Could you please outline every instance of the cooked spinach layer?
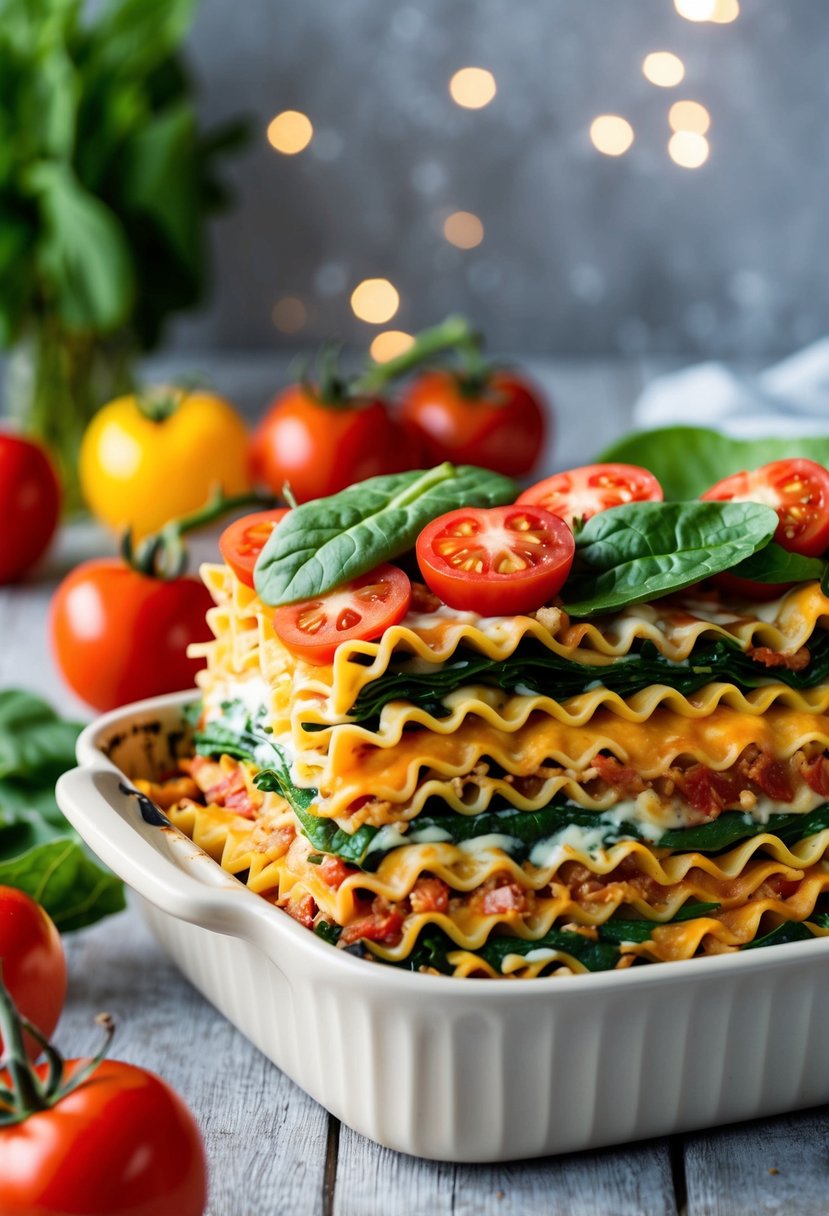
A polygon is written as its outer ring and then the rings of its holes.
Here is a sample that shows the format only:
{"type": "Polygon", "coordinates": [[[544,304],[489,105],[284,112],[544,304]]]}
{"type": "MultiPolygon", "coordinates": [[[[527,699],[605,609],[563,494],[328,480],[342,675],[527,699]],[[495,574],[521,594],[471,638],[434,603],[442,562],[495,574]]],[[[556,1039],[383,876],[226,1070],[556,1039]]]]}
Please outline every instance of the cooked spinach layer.
{"type": "Polygon", "coordinates": [[[810,641],[811,662],[802,672],[783,667],[770,668],[750,658],[736,643],[722,639],[695,648],[688,660],[678,663],[663,657],[652,642],[645,641],[639,649],[602,666],[590,666],[564,659],[535,641],[522,642],[514,654],[504,659],[490,659],[470,649],[459,648],[451,659],[427,672],[409,670],[404,666],[386,673],[362,688],[350,713],[351,719],[372,730],[377,728],[383,707],[391,701],[408,701],[439,719],[450,714],[443,698],[463,686],[480,684],[510,692],[527,692],[563,700],[600,685],[626,698],[651,685],[664,684],[688,696],[712,681],[726,681],[746,690],[776,681],[800,690],[813,687],[829,678],[829,633],[820,633],[810,641]]]}
{"type": "MultiPolygon", "coordinates": [[[[253,714],[239,701],[225,704],[222,716],[193,733],[196,752],[213,756],[227,754],[260,766],[255,782],[260,788],[280,793],[289,802],[307,839],[320,854],[331,854],[363,870],[374,871],[385,856],[400,845],[440,841],[461,845],[487,836],[498,836],[498,846],[520,863],[528,859],[534,848],[555,841],[569,826],[591,832],[593,847],[606,847],[625,839],[645,839],[635,824],[616,821],[572,804],[556,803],[536,811],[521,811],[505,805],[471,816],[447,812],[437,803],[423,811],[401,834],[397,828],[364,825],[351,835],[331,820],[314,816],[310,810],[317,791],[294,786],[284,752],[264,727],[263,713],[253,714]]],[[[473,953],[500,972],[505,958],[545,949],[564,951],[590,971],[610,970],[618,964],[623,943],[648,941],[658,923],[676,923],[710,915],[720,907],[715,903],[688,902],[670,922],[612,917],[596,930],[596,940],[565,928],[554,928],[535,942],[498,932],[473,953]]],[[[725,812],[713,821],[694,827],[667,831],[654,844],[658,848],[716,854],[745,839],[770,831],[789,846],[829,827],[829,802],[806,814],[774,814],[765,825],[740,812],[725,812]]],[[[396,967],[414,971],[427,967],[448,975],[453,971],[447,956],[459,948],[443,930],[433,927],[424,930],[410,955],[396,967]]],[[[807,922],[786,922],[740,948],[751,949],[812,938],[809,924],[829,930],[829,913],[815,911],[807,922]]],[[[335,946],[342,931],[336,924],[320,922],[313,931],[324,940],[335,946]]],[[[358,941],[350,950],[366,957],[369,949],[358,941]]]]}
{"type": "Polygon", "coordinates": [[[499,846],[519,863],[527,860],[534,849],[548,841],[552,847],[569,826],[591,833],[591,848],[608,847],[622,840],[644,840],[656,848],[717,854],[744,840],[770,831],[788,846],[829,827],[829,801],[807,813],[776,813],[763,825],[744,812],[729,811],[704,824],[666,831],[655,841],[645,836],[637,825],[559,800],[535,811],[523,811],[503,803],[473,816],[447,811],[436,799],[401,832],[396,826],[378,827],[367,824],[348,834],[334,820],[318,817],[310,811],[317,791],[294,786],[282,748],[267,732],[261,715],[253,716],[240,701],[226,704],[223,715],[194,733],[195,751],[210,755],[226,754],[255,763],[261,770],[254,779],[259,788],[280,793],[290,803],[305,835],[317,851],[334,855],[369,872],[376,870],[384,857],[395,848],[408,844],[441,842],[462,845],[482,837],[497,836],[499,846]]]}

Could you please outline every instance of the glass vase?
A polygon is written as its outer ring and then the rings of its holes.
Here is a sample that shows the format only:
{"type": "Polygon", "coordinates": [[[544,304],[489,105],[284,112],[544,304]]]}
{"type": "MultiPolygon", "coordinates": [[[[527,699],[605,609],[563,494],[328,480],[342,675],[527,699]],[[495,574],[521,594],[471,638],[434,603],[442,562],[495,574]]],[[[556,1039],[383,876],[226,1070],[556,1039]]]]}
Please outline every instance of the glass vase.
{"type": "Polygon", "coordinates": [[[45,318],[30,326],[7,360],[5,389],[6,413],[19,431],[41,442],[53,456],[63,486],[65,511],[74,512],[82,507],[78,469],[78,456],[84,430],[95,411],[108,401],[134,389],[134,347],[125,336],[103,337],[96,335],[71,333],[53,319],[45,318]]]}

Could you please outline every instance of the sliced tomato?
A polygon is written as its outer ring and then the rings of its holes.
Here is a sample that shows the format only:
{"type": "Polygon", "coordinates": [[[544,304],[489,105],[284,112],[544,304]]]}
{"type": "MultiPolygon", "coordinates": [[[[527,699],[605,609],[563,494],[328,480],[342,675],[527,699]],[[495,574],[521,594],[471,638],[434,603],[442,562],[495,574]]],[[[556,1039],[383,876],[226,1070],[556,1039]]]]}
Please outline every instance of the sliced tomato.
{"type": "Polygon", "coordinates": [[[780,521],[773,539],[785,549],[806,556],[820,556],[829,546],[829,470],[814,461],[802,458],[792,458],[772,462],[753,471],[743,471],[718,482],[701,496],[704,501],[748,501],[770,505],[776,512],[780,521]]]}
{"type": "Polygon", "coordinates": [[[274,630],[286,647],[299,657],[313,664],[326,664],[332,661],[338,645],[347,640],[371,640],[380,636],[386,629],[402,620],[408,609],[411,598],[411,584],[406,574],[396,566],[384,564],[320,597],[282,606],[276,609],[273,619],[274,630]]]}
{"type": "Polygon", "coordinates": [[[620,463],[605,463],[580,467],[551,476],[526,489],[517,499],[518,503],[539,505],[570,524],[575,520],[585,520],[609,508],[636,501],[662,501],[664,497],[661,486],[653,474],[642,467],[620,463]]]}
{"type": "Polygon", "coordinates": [[[573,562],[575,543],[571,530],[560,518],[541,507],[520,504],[486,509],[462,508],[438,517],[421,532],[416,547],[419,566],[430,589],[452,608],[473,610],[483,615],[511,615],[535,611],[554,597],[564,584],[573,562]]]}
{"type": "Polygon", "coordinates": [[[248,514],[230,524],[222,533],[219,539],[219,549],[224,560],[232,569],[241,582],[253,590],[254,584],[254,567],[259,556],[275,527],[290,510],[286,507],[248,514]]]}

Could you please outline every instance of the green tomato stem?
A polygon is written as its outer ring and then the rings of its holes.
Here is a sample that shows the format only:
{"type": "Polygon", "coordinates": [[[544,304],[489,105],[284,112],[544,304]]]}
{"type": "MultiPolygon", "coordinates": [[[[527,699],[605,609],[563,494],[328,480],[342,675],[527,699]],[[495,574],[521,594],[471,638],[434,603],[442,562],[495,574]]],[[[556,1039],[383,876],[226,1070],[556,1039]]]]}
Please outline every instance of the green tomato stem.
{"type": "Polygon", "coordinates": [[[0,1088],[0,1128],[20,1123],[33,1114],[49,1109],[87,1081],[107,1055],[115,1030],[114,1022],[108,1013],[98,1014],[96,1021],[104,1030],[104,1041],[96,1054],[76,1069],[69,1080],[65,1080],[66,1060],[36,1027],[20,1014],[2,978],[2,966],[0,962],[0,1033],[4,1046],[3,1064],[10,1078],[10,1087],[0,1088]],[[48,1060],[48,1074],[45,1082],[41,1080],[27,1056],[24,1040],[24,1031],[31,1033],[43,1048],[48,1060]]]}
{"type": "Polygon", "coordinates": [[[421,332],[410,347],[397,357],[371,367],[352,384],[352,392],[367,395],[377,392],[390,382],[401,377],[446,351],[463,351],[466,360],[480,360],[481,336],[474,331],[468,321],[460,316],[452,315],[439,325],[421,332]]]}
{"type": "Polygon", "coordinates": [[[120,548],[121,557],[133,570],[146,576],[168,581],[182,576],[188,567],[188,554],[183,538],[186,533],[214,522],[230,512],[250,506],[266,509],[276,504],[274,498],[253,492],[227,497],[220,485],[214,488],[205,504],[197,510],[169,521],[158,532],[144,538],[138,545],[134,546],[130,529],[124,534],[120,548]]]}
{"type": "Polygon", "coordinates": [[[4,1102],[8,1102],[9,1110],[0,1112],[0,1123],[18,1122],[30,1114],[47,1108],[48,1104],[37,1075],[28,1060],[24,1042],[24,1028],[23,1021],[2,978],[2,966],[0,962],[0,1033],[4,1046],[4,1065],[8,1072],[11,1085],[9,1099],[3,1094],[4,1102]]]}

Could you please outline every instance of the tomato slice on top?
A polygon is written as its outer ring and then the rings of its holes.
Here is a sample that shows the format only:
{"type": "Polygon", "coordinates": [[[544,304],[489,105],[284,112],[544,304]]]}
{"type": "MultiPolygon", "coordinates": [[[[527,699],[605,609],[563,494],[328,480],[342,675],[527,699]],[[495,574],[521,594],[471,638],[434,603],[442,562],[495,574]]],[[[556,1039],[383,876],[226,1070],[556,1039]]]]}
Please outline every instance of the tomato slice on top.
{"type": "Polygon", "coordinates": [[[664,496],[661,486],[653,474],[642,467],[620,463],[601,463],[576,468],[548,477],[525,490],[517,499],[518,503],[538,504],[571,524],[573,520],[585,520],[609,508],[636,501],[662,501],[664,496]]]}
{"type": "Polygon", "coordinates": [[[368,641],[377,638],[389,627],[400,622],[407,612],[411,598],[411,584],[406,574],[395,565],[382,564],[373,570],[324,595],[277,608],[273,617],[273,628],[285,646],[299,657],[313,664],[330,664],[339,644],[348,640],[368,641]]]}
{"type": "Polygon", "coordinates": [[[416,549],[420,568],[430,589],[450,606],[462,610],[472,610],[484,615],[512,615],[535,611],[554,597],[564,584],[573,562],[575,543],[571,530],[563,521],[543,508],[519,503],[510,506],[485,509],[463,508],[442,515],[425,527],[418,537],[416,549]]]}
{"type": "Polygon", "coordinates": [[[240,580],[250,588],[254,588],[254,567],[261,552],[275,527],[288,512],[289,508],[285,507],[248,514],[230,524],[222,533],[219,540],[219,548],[224,561],[229,565],[240,580]]]}
{"type": "Polygon", "coordinates": [[[829,546],[829,471],[820,464],[804,458],[792,458],[772,462],[752,471],[744,471],[730,476],[715,484],[701,496],[703,500],[759,502],[771,506],[776,512],[780,521],[773,538],[784,549],[806,556],[820,556],[829,546]]]}

